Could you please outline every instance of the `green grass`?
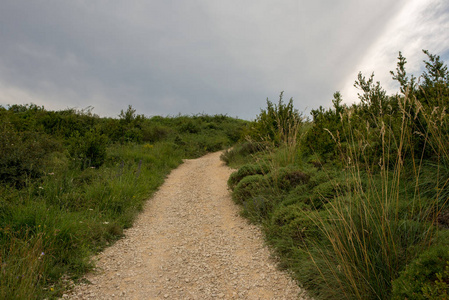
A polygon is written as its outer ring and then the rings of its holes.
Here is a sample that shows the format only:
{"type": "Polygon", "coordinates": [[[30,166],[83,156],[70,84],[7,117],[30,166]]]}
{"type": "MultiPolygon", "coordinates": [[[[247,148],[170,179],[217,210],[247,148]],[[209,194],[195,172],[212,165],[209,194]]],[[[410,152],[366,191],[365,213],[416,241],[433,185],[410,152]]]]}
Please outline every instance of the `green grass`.
{"type": "Polygon", "coordinates": [[[309,125],[304,137],[297,137],[296,144],[284,143],[253,153],[244,153],[245,144],[235,147],[223,156],[224,161],[235,167],[241,167],[227,181],[233,192],[233,197],[242,207],[242,214],[263,227],[268,243],[272,245],[280,258],[281,266],[289,269],[314,299],[446,299],[448,292],[447,229],[449,224],[448,189],[448,135],[445,110],[439,112],[437,107],[425,109],[417,99],[404,97],[399,99],[401,107],[395,112],[396,120],[389,115],[371,114],[370,106],[338,107],[339,115],[334,110],[314,112],[319,122],[309,125]],[[317,142],[326,145],[330,150],[323,153],[312,151],[317,142]],[[332,132],[325,127],[330,125],[338,130],[332,132]],[[325,128],[321,131],[315,130],[319,125],[325,128]]]}
{"type": "MultiPolygon", "coordinates": [[[[252,221],[262,225],[266,234],[267,242],[275,248],[280,257],[282,266],[293,271],[295,276],[312,295],[318,299],[389,299],[392,295],[392,282],[397,279],[409,263],[415,260],[423,250],[439,243],[434,242],[440,231],[432,218],[434,210],[442,207],[434,197],[421,197],[411,186],[416,178],[410,182],[409,174],[403,174],[397,169],[373,174],[366,170],[351,168],[343,170],[332,164],[317,165],[310,162],[301,165],[285,164],[285,149],[279,149],[280,153],[262,154],[248,158],[249,164],[245,164],[230,177],[229,184],[236,202],[242,205],[242,214],[252,221]],[[269,166],[268,170],[260,171],[262,166],[269,166]]],[[[435,184],[438,178],[422,177],[422,185],[425,178],[435,184]]],[[[423,172],[431,171],[424,168],[423,172]]]]}
{"type": "Polygon", "coordinates": [[[130,107],[126,118],[122,120],[102,119],[88,115],[79,115],[71,111],[60,115],[69,115],[71,124],[77,131],[72,132],[64,126],[62,135],[60,129],[49,129],[47,133],[42,133],[42,126],[28,128],[24,125],[40,123],[40,118],[56,118],[58,114],[31,106],[19,107],[9,111],[0,110],[6,120],[13,121],[1,123],[5,130],[0,131],[0,136],[5,137],[0,144],[6,155],[0,158],[0,299],[50,299],[60,297],[73,281],[77,281],[95,266],[91,260],[92,256],[122,237],[124,229],[131,227],[136,216],[142,210],[145,203],[164,181],[165,177],[186,158],[193,158],[229,147],[240,137],[240,129],[246,122],[223,116],[180,116],[169,118],[156,117],[149,119],[134,116],[130,107]],[[31,143],[35,148],[27,161],[22,159],[31,143]],[[59,147],[45,149],[48,140],[59,147]],[[87,139],[83,139],[81,128],[87,133],[87,139]],[[125,135],[115,135],[125,129],[125,135]],[[35,120],[29,124],[22,120],[35,120]],[[34,130],[41,134],[33,135],[34,130]],[[96,127],[89,131],[89,126],[96,127]],[[32,174],[27,170],[34,170],[32,174]]]}
{"type": "Polygon", "coordinates": [[[84,170],[55,170],[28,188],[8,194],[6,190],[2,194],[0,243],[2,250],[0,257],[3,275],[0,279],[2,299],[24,299],[33,298],[38,299],[60,295],[65,283],[62,279],[64,275],[69,275],[73,278],[78,278],[93,267],[90,261],[91,256],[120,237],[124,228],[130,228],[138,212],[142,210],[144,203],[161,184],[168,173],[182,162],[183,151],[175,150],[171,144],[159,143],[149,148],[142,145],[114,146],[108,149],[109,162],[98,169],[88,168],[84,170]]]}

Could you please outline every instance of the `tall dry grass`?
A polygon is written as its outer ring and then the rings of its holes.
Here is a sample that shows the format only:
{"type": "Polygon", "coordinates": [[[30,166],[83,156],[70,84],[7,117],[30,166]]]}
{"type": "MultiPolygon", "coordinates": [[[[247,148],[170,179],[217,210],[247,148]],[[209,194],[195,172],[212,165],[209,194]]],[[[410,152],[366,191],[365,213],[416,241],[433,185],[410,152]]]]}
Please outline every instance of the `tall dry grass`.
{"type": "MultiPolygon", "coordinates": [[[[393,127],[380,117],[375,120],[379,126],[377,137],[381,142],[381,154],[377,165],[373,165],[363,150],[369,141],[370,129],[362,136],[350,126],[343,126],[349,131],[342,133],[349,137],[350,142],[341,155],[346,158],[346,177],[357,184],[347,188],[352,192],[326,205],[327,215],[312,213],[311,218],[318,225],[327,243],[315,242],[309,252],[310,257],[322,278],[323,298],[366,299],[389,299],[391,295],[391,285],[408,263],[430,245],[438,229],[435,224],[441,210],[447,203],[447,195],[441,200],[441,195],[447,186],[449,179],[436,184],[437,196],[430,201],[423,201],[421,186],[424,149],[413,149],[413,136],[418,135],[424,137],[425,147],[430,145],[438,158],[436,172],[447,162],[448,152],[447,142],[449,138],[448,131],[442,129],[442,125],[445,121],[445,109],[435,107],[430,113],[422,108],[422,104],[415,97],[406,93],[399,101],[401,121],[398,134],[393,127]],[[419,112],[423,120],[429,125],[426,132],[418,132],[409,124],[416,123],[419,112]],[[403,191],[413,184],[413,192],[411,196],[403,191]],[[375,167],[379,172],[372,172],[375,167]],[[411,178],[404,173],[412,174],[411,178]],[[423,154],[416,157],[416,153],[423,154]]],[[[342,121],[351,119],[341,117],[342,121]]]]}

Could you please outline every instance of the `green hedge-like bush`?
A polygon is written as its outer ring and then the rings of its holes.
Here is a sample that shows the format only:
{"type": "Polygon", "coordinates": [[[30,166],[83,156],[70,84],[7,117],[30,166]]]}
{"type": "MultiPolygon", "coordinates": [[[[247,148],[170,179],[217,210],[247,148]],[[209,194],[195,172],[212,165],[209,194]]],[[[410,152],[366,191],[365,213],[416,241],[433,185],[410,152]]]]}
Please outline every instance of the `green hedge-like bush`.
{"type": "Polygon", "coordinates": [[[160,125],[155,125],[151,126],[146,126],[142,128],[142,141],[147,142],[153,143],[166,139],[169,134],[170,134],[172,130],[168,127],[160,125]]]}
{"type": "Polygon", "coordinates": [[[253,175],[258,175],[256,174],[262,175],[266,174],[269,172],[269,168],[266,164],[260,163],[262,164],[250,164],[242,166],[239,170],[231,174],[230,178],[228,180],[228,186],[233,190],[243,178],[253,175]]]}
{"type": "Polygon", "coordinates": [[[269,180],[272,185],[284,191],[289,191],[299,185],[307,184],[310,178],[309,175],[299,170],[295,167],[287,167],[285,168],[281,168],[274,174],[272,171],[268,176],[269,180]]]}
{"type": "Polygon", "coordinates": [[[259,193],[262,190],[265,179],[263,175],[258,174],[254,175],[250,175],[243,178],[236,186],[233,193],[232,197],[236,202],[241,204],[245,201],[251,199],[259,193]]]}
{"type": "Polygon", "coordinates": [[[271,234],[279,236],[289,237],[293,240],[303,243],[311,239],[318,239],[321,234],[317,221],[313,219],[312,208],[308,205],[304,203],[296,203],[294,204],[280,207],[273,212],[271,219],[271,234]]]}
{"type": "Polygon", "coordinates": [[[82,138],[76,131],[68,141],[69,145],[68,150],[76,166],[82,169],[89,167],[93,167],[97,168],[103,165],[106,159],[106,149],[108,145],[108,139],[105,135],[101,134],[96,131],[91,131],[87,133],[82,138]]]}
{"type": "Polygon", "coordinates": [[[0,182],[19,187],[23,187],[29,179],[37,178],[43,175],[46,155],[61,148],[58,142],[45,134],[36,132],[26,132],[22,133],[15,130],[10,123],[3,122],[0,126],[0,182]]]}
{"type": "Polygon", "coordinates": [[[397,279],[393,281],[392,288],[392,299],[407,299],[411,300],[432,299],[448,299],[449,293],[449,248],[445,245],[437,245],[424,252],[416,259],[410,263],[397,279]]]}
{"type": "Polygon", "coordinates": [[[273,146],[269,143],[265,142],[257,142],[252,141],[240,143],[236,145],[231,149],[226,151],[222,154],[221,158],[227,165],[238,162],[241,160],[247,161],[248,157],[259,152],[268,151],[272,150],[273,146]]]}

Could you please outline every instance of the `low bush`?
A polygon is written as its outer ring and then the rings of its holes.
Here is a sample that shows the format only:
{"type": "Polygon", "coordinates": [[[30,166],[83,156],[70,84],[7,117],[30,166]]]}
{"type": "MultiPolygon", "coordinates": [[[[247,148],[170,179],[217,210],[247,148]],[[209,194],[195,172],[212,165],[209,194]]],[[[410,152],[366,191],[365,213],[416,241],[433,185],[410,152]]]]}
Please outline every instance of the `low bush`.
{"type": "MultiPolygon", "coordinates": [[[[427,59],[421,80],[407,74],[405,68],[406,59],[400,53],[396,71],[391,73],[400,86],[400,93],[388,96],[379,83],[374,80],[374,74],[365,78],[360,72],[354,86],[360,90],[358,102],[349,106],[344,104],[340,93],[334,93],[333,107],[312,109],[312,121],[295,124],[284,120],[294,121],[292,101],[287,106],[280,101],[277,106],[268,101],[266,109],[262,110],[249,134],[254,140],[268,141],[275,146],[260,153],[251,154],[245,158],[231,153],[224,157],[233,167],[252,161],[265,161],[270,167],[270,172],[265,175],[264,189],[250,178],[254,175],[243,178],[234,190],[238,203],[251,204],[255,213],[247,216],[263,225],[269,243],[276,248],[283,266],[290,268],[314,299],[448,299],[449,272],[447,243],[443,246],[433,237],[447,231],[449,195],[448,170],[449,154],[449,118],[447,112],[449,100],[449,70],[439,57],[424,50],[427,59]]],[[[240,179],[235,172],[230,180],[232,185],[240,179]]]]}
{"type": "Polygon", "coordinates": [[[9,123],[3,121],[0,125],[0,154],[0,182],[4,184],[10,184],[19,187],[25,186],[29,180],[35,179],[40,177],[44,174],[47,156],[54,151],[61,151],[61,145],[55,140],[45,134],[37,132],[19,132],[9,123]]]}
{"type": "Polygon", "coordinates": [[[245,141],[236,145],[231,149],[226,150],[221,156],[221,159],[227,164],[231,166],[236,165],[240,165],[248,163],[252,161],[251,155],[261,152],[265,152],[272,148],[271,144],[264,142],[245,141]]]}
{"type": "Polygon", "coordinates": [[[252,221],[257,223],[263,221],[271,212],[275,204],[275,197],[266,197],[266,194],[260,193],[263,195],[255,195],[250,198],[245,198],[246,200],[242,202],[243,208],[242,215],[248,218],[252,221]]]}
{"type": "Polygon", "coordinates": [[[310,176],[299,170],[294,166],[288,167],[280,168],[276,170],[269,173],[268,178],[272,186],[285,192],[287,192],[299,185],[303,185],[308,183],[310,176]]]}
{"type": "Polygon", "coordinates": [[[234,201],[240,204],[247,200],[252,200],[253,197],[257,196],[257,194],[262,192],[262,191],[266,186],[266,184],[264,176],[259,174],[254,175],[249,175],[240,180],[238,184],[234,187],[233,197],[234,201]]]}
{"type": "Polygon", "coordinates": [[[392,282],[392,299],[408,299],[412,300],[431,299],[448,299],[449,295],[449,250],[448,245],[437,245],[428,249],[420,255],[408,265],[404,271],[402,271],[399,277],[392,282]]]}
{"type": "Polygon", "coordinates": [[[0,106],[0,299],[47,299],[61,297],[67,287],[67,278],[77,280],[94,267],[91,256],[121,237],[124,229],[131,227],[138,212],[142,210],[144,203],[163,182],[167,174],[181,163],[183,158],[194,158],[211,151],[217,151],[232,145],[227,130],[244,127],[246,122],[227,117],[154,117],[149,119],[137,114],[131,106],[120,114],[119,119],[101,118],[91,114],[90,110],[81,111],[69,110],[58,112],[48,112],[43,107],[14,105],[7,109],[0,106]],[[178,130],[186,120],[198,128],[196,132],[178,130]]]}
{"type": "Polygon", "coordinates": [[[92,167],[97,168],[103,165],[106,159],[106,149],[108,145],[108,140],[106,136],[95,131],[91,131],[82,136],[76,131],[68,140],[68,151],[73,162],[75,166],[82,170],[86,168],[92,167]]]}
{"type": "Polygon", "coordinates": [[[186,120],[185,123],[184,121],[180,127],[180,132],[185,133],[196,133],[200,132],[201,129],[199,125],[195,121],[191,120],[186,120]]]}
{"type": "Polygon", "coordinates": [[[296,242],[302,245],[311,241],[320,239],[323,237],[319,228],[319,224],[315,221],[312,213],[313,209],[308,205],[304,203],[299,202],[290,205],[278,207],[272,214],[270,222],[270,235],[275,235],[279,237],[283,237],[296,242]]]}
{"type": "Polygon", "coordinates": [[[142,128],[142,141],[144,142],[148,142],[153,143],[164,140],[165,139],[169,136],[172,131],[170,128],[162,125],[156,125],[149,125],[142,128]]]}
{"type": "Polygon", "coordinates": [[[266,164],[260,163],[258,164],[250,164],[244,165],[237,171],[233,172],[228,180],[228,186],[233,190],[243,178],[244,178],[251,175],[264,175],[268,173],[269,172],[269,168],[266,164]]]}
{"type": "Polygon", "coordinates": [[[314,187],[311,192],[311,195],[306,202],[307,203],[316,209],[320,209],[325,205],[334,199],[339,195],[338,192],[338,188],[334,182],[329,181],[320,184],[314,187]]]}

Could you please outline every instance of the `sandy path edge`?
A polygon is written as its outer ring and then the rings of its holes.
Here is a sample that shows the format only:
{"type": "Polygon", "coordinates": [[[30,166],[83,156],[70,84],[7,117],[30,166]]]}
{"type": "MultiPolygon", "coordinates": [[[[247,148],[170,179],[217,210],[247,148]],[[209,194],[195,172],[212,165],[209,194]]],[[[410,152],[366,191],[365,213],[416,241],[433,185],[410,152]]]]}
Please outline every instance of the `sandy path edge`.
{"type": "Polygon", "coordinates": [[[132,228],[126,230],[125,237],[97,256],[97,271],[85,277],[93,284],[84,284],[77,286],[63,298],[82,299],[258,299],[299,299],[302,291],[288,275],[276,269],[276,265],[263,241],[261,231],[239,216],[239,208],[232,201],[226,185],[227,180],[232,171],[220,161],[220,151],[192,160],[187,160],[179,167],[172,171],[158,191],[147,203],[132,228]]]}

